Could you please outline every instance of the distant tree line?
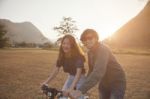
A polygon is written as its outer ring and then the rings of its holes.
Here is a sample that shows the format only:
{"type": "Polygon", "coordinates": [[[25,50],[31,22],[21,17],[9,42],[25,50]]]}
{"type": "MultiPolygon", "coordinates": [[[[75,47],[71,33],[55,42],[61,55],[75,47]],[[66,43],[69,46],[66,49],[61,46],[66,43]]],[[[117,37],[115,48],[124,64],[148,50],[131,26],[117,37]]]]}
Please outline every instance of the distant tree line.
{"type": "Polygon", "coordinates": [[[46,42],[43,44],[31,43],[23,42],[19,42],[21,43],[14,42],[13,45],[12,43],[10,47],[17,48],[51,48],[55,45],[51,42],[46,42]]]}
{"type": "Polygon", "coordinates": [[[0,48],[3,48],[9,45],[8,43],[9,39],[10,38],[5,37],[5,36],[7,32],[4,28],[4,25],[0,24],[0,48]]]}

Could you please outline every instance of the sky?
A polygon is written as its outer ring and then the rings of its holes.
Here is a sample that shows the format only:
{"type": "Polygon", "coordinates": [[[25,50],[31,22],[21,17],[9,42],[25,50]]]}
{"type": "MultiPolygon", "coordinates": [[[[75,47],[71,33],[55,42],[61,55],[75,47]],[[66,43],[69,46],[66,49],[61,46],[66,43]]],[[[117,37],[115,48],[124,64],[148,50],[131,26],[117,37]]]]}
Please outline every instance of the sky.
{"type": "Polygon", "coordinates": [[[96,30],[99,34],[101,40],[105,39],[106,37],[110,36],[122,26],[134,17],[143,9],[146,4],[148,0],[0,0],[0,19],[8,19],[13,22],[22,22],[29,21],[33,23],[43,34],[45,36],[51,40],[55,40],[59,37],[57,37],[58,33],[52,29],[54,26],[58,26],[63,17],[72,17],[72,19],[76,21],[76,24],[79,30],[76,33],[77,37],[79,38],[82,32],[87,28],[91,28],[96,30]]]}

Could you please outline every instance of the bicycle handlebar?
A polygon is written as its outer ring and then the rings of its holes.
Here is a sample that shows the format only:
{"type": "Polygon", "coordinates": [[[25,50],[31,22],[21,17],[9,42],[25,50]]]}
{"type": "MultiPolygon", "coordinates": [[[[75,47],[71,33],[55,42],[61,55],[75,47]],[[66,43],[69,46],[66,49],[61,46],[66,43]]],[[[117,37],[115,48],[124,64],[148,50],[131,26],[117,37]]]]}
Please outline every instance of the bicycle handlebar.
{"type": "Polygon", "coordinates": [[[58,98],[63,96],[63,95],[62,91],[60,91],[55,88],[51,88],[45,85],[44,85],[40,88],[42,89],[44,94],[50,98],[48,99],[54,99],[57,95],[58,98]]]}
{"type": "MultiPolygon", "coordinates": [[[[55,97],[57,96],[57,99],[64,99],[64,98],[62,98],[63,97],[63,92],[56,89],[56,88],[50,88],[50,87],[48,87],[47,85],[43,85],[41,88],[44,94],[49,97],[49,99],[55,99],[55,97]]],[[[79,97],[79,99],[89,99],[89,97],[88,96],[85,96],[83,95],[81,97],[79,97]]],[[[65,98],[65,99],[67,99],[65,98]]]]}

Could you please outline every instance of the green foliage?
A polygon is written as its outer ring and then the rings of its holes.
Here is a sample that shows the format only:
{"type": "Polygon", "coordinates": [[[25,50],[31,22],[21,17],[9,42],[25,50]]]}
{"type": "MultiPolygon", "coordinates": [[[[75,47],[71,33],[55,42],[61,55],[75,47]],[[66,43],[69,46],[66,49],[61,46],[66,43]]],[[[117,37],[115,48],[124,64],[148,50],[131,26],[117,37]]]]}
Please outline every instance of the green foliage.
{"type": "Polygon", "coordinates": [[[49,42],[47,42],[43,44],[42,47],[43,48],[52,48],[53,47],[53,43],[49,42]]]}
{"type": "Polygon", "coordinates": [[[75,35],[75,33],[78,29],[76,25],[75,26],[76,21],[75,21],[70,17],[63,17],[63,20],[61,21],[59,26],[55,26],[54,29],[55,30],[60,34],[57,36],[61,36],[61,37],[67,34],[75,35]]]}
{"type": "Polygon", "coordinates": [[[70,17],[64,17],[61,19],[63,19],[60,23],[60,25],[58,26],[54,26],[54,28],[53,29],[59,33],[58,36],[58,38],[56,42],[56,45],[59,45],[61,41],[63,36],[67,34],[69,34],[75,36],[76,36],[75,33],[78,29],[75,23],[77,22],[75,21],[70,17]]]}
{"type": "Polygon", "coordinates": [[[5,37],[5,35],[7,32],[8,31],[4,30],[4,25],[0,24],[0,48],[3,48],[8,45],[8,39],[9,38],[5,37]]]}
{"type": "Polygon", "coordinates": [[[13,47],[16,48],[35,48],[40,46],[40,44],[33,43],[29,43],[22,41],[24,42],[17,43],[16,41],[13,45],[13,47]]]}

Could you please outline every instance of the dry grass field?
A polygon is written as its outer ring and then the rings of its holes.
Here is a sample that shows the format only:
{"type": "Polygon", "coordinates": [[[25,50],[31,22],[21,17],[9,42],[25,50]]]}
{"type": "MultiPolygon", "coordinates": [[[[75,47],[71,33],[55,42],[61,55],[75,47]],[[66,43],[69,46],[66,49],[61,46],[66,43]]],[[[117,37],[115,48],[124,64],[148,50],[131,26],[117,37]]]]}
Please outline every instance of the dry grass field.
{"type": "MultiPolygon", "coordinates": [[[[56,51],[45,50],[35,49],[8,49],[4,50],[0,50],[0,99],[45,99],[42,95],[40,89],[40,83],[41,83],[47,78],[55,63],[55,61],[57,57],[58,52],[56,51]]],[[[125,70],[127,77],[127,88],[126,92],[125,99],[150,99],[150,55],[143,54],[115,54],[118,60],[125,70]]],[[[61,71],[53,81],[48,85],[55,87],[59,89],[61,89],[66,77],[66,74],[65,74],[61,71]]],[[[96,87],[92,89],[89,91],[91,99],[98,99],[97,96],[97,89],[96,87]]]]}

